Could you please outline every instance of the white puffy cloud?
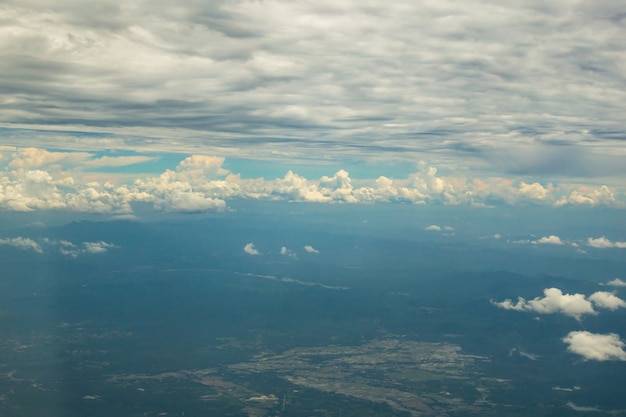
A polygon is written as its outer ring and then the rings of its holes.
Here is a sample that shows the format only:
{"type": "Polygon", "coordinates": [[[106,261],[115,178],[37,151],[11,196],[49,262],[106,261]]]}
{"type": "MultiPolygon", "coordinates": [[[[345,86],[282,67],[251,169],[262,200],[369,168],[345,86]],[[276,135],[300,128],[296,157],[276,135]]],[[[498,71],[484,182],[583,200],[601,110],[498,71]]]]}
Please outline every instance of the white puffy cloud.
{"type": "Polygon", "coordinates": [[[444,231],[449,233],[446,235],[449,235],[455,230],[454,227],[448,226],[440,226],[436,225],[432,224],[434,225],[430,225],[424,228],[424,230],[431,231],[444,231]]]}
{"type": "Polygon", "coordinates": [[[207,180],[207,179],[221,177],[228,175],[230,172],[222,167],[225,158],[223,157],[200,155],[193,155],[180,162],[176,169],[177,177],[180,180],[184,180],[196,185],[207,180]]]}
{"type": "Polygon", "coordinates": [[[571,316],[579,321],[584,314],[597,315],[594,305],[599,308],[613,310],[626,307],[626,302],[610,292],[600,291],[594,293],[588,297],[583,294],[563,294],[561,290],[557,288],[548,288],[544,290],[544,297],[537,297],[531,300],[527,300],[520,296],[515,303],[510,298],[498,303],[492,300],[493,304],[501,308],[509,310],[524,311],[546,314],[559,313],[571,316]]]}
{"type": "Polygon", "coordinates": [[[10,246],[18,248],[24,250],[32,250],[38,253],[43,253],[43,250],[40,244],[29,238],[21,237],[17,237],[11,238],[0,239],[0,245],[10,246]]]}
{"type": "Polygon", "coordinates": [[[555,313],[562,313],[579,319],[582,314],[595,314],[591,304],[586,300],[584,295],[580,294],[563,294],[561,290],[556,288],[544,289],[544,297],[535,299],[528,301],[528,305],[529,309],[538,313],[546,314],[555,313]]]}
{"type": "Polygon", "coordinates": [[[552,187],[552,183],[545,187],[538,183],[528,184],[521,180],[519,187],[519,194],[531,200],[537,200],[541,201],[546,199],[550,194],[552,187]]]}
{"type": "Polygon", "coordinates": [[[296,174],[289,170],[283,179],[276,179],[273,184],[269,184],[270,186],[268,190],[270,194],[286,198],[292,201],[321,202],[331,202],[332,200],[329,195],[324,195],[319,189],[318,185],[313,182],[311,182],[305,178],[296,174]]]}
{"type": "Polygon", "coordinates": [[[311,253],[319,253],[319,250],[316,249],[309,245],[305,245],[304,248],[306,252],[311,253]]]}
{"type": "Polygon", "coordinates": [[[13,211],[21,211],[25,212],[37,210],[65,210],[81,212],[102,213],[130,213],[130,201],[124,192],[125,188],[112,189],[100,184],[92,182],[83,184],[77,183],[72,177],[67,177],[56,179],[47,171],[37,170],[28,170],[18,174],[10,173],[4,177],[0,176],[0,208],[13,211]]]}
{"type": "Polygon", "coordinates": [[[538,239],[532,240],[528,239],[516,240],[512,243],[522,244],[526,244],[541,245],[545,244],[552,245],[565,245],[561,238],[555,235],[551,235],[549,236],[545,236],[538,239]]]}
{"type": "Polygon", "coordinates": [[[554,203],[555,206],[572,205],[588,205],[592,206],[603,205],[612,205],[616,203],[615,193],[610,188],[603,184],[602,186],[594,188],[587,186],[579,186],[578,188],[572,189],[568,195],[564,188],[562,196],[554,203]]]}
{"type": "Polygon", "coordinates": [[[526,300],[520,296],[515,304],[510,298],[502,302],[496,302],[492,301],[493,304],[501,308],[512,310],[533,312],[541,314],[546,314],[561,313],[573,317],[578,320],[585,314],[593,315],[597,314],[593,307],[592,303],[582,294],[563,294],[561,290],[557,288],[548,288],[544,290],[544,297],[537,297],[531,300],[526,300]]]}
{"type": "Polygon", "coordinates": [[[626,248],[626,242],[616,241],[614,242],[608,239],[604,236],[597,238],[593,238],[589,237],[587,240],[587,245],[591,247],[603,249],[606,248],[626,248]]]}
{"type": "Polygon", "coordinates": [[[531,242],[534,244],[544,244],[559,245],[563,245],[563,243],[560,238],[560,237],[554,235],[550,235],[550,236],[540,238],[540,239],[531,242]]]}
{"type": "Polygon", "coordinates": [[[616,278],[614,279],[609,281],[604,285],[619,287],[626,287],[626,282],[618,278],[616,278]]]}
{"type": "MultiPolygon", "coordinates": [[[[224,157],[193,155],[183,159],[174,169],[167,169],[159,174],[136,177],[130,174],[112,176],[110,181],[103,175],[79,170],[71,172],[71,176],[65,171],[73,162],[84,168],[89,162],[98,166],[145,162],[140,156],[107,158],[103,155],[96,159],[89,153],[56,152],[33,149],[5,151],[7,171],[0,171],[0,209],[16,211],[61,210],[118,215],[133,215],[132,204],[138,202],[151,203],[157,211],[187,213],[228,210],[227,199],[241,198],[324,203],[385,203],[404,202],[416,204],[444,204],[482,206],[499,202],[506,204],[556,204],[562,193],[569,190],[550,185],[545,187],[534,184],[520,183],[496,178],[475,180],[459,177],[440,177],[435,167],[423,164],[420,170],[403,179],[385,178],[353,180],[347,171],[339,170],[334,175],[313,179],[306,178],[290,170],[281,178],[272,179],[258,178],[244,178],[223,168],[224,157]],[[40,161],[45,170],[32,168],[40,161]]],[[[626,247],[625,242],[611,242],[604,238],[589,239],[589,244],[599,247],[626,247]]],[[[558,244],[559,236],[546,236],[532,243],[558,244]]],[[[451,226],[430,225],[428,230],[453,231],[451,226]]]]}
{"type": "Polygon", "coordinates": [[[243,249],[245,253],[249,254],[250,255],[260,255],[260,252],[255,248],[254,243],[250,242],[245,245],[243,249]]]}
{"type": "Polygon", "coordinates": [[[206,211],[222,211],[226,209],[226,202],[220,199],[208,197],[202,193],[191,191],[183,191],[174,189],[170,192],[166,193],[164,197],[155,202],[155,208],[168,212],[177,212],[192,213],[206,211]]]}
{"type": "Polygon", "coordinates": [[[589,300],[593,302],[597,307],[613,310],[626,307],[626,302],[610,292],[600,291],[589,296],[589,300]]]}
{"type": "Polygon", "coordinates": [[[607,361],[613,360],[626,361],[626,352],[624,351],[625,343],[620,339],[619,335],[613,333],[605,334],[596,334],[586,331],[572,331],[566,337],[562,339],[568,345],[568,351],[583,356],[586,360],[607,361]]]}

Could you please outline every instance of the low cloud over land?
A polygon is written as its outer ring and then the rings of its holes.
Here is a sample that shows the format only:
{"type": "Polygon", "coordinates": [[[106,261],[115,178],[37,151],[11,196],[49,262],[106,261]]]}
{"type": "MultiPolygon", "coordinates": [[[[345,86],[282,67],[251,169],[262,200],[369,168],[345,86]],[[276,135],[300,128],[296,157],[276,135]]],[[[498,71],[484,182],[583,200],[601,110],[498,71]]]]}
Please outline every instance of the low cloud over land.
{"type": "Polygon", "coordinates": [[[626,361],[626,352],[624,351],[625,343],[620,339],[619,335],[613,333],[605,334],[596,334],[586,331],[572,331],[562,340],[568,345],[568,351],[579,355],[587,360],[606,361],[614,360],[621,361],[626,361]]]}
{"type": "Polygon", "coordinates": [[[315,254],[319,253],[319,250],[316,249],[309,245],[305,245],[304,248],[306,252],[311,253],[315,253],[315,254]]]}
{"type": "Polygon", "coordinates": [[[588,238],[587,245],[594,248],[604,249],[609,248],[618,248],[622,249],[626,248],[626,242],[618,241],[612,241],[608,239],[604,236],[597,238],[588,238]]]}
{"type": "Polygon", "coordinates": [[[501,302],[492,301],[493,304],[503,309],[521,311],[532,312],[540,314],[552,314],[559,313],[573,317],[579,321],[583,315],[596,315],[597,312],[594,307],[605,309],[614,310],[622,307],[626,307],[626,302],[609,292],[600,291],[593,294],[587,298],[584,294],[564,294],[559,288],[548,288],[544,290],[544,297],[537,297],[531,300],[527,300],[522,297],[518,297],[517,302],[507,299],[501,302]]]}
{"type": "Polygon", "coordinates": [[[243,249],[245,253],[249,254],[250,255],[260,255],[260,252],[255,248],[254,243],[250,242],[245,245],[243,249]]]}
{"type": "Polygon", "coordinates": [[[32,250],[38,253],[43,253],[43,250],[40,244],[29,238],[19,237],[11,238],[0,239],[0,245],[6,246],[10,246],[18,248],[24,250],[32,250]]]}

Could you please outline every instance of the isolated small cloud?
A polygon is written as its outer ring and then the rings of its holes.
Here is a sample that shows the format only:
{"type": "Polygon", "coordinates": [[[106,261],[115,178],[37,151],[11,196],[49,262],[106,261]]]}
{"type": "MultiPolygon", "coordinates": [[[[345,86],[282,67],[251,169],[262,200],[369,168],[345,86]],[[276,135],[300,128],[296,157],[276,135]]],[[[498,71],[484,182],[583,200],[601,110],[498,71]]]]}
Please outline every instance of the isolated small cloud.
{"type": "Polygon", "coordinates": [[[564,243],[559,236],[553,235],[545,236],[538,239],[532,240],[528,239],[520,240],[516,240],[512,243],[521,244],[526,244],[541,245],[545,244],[552,245],[564,245],[564,243]]]}
{"type": "Polygon", "coordinates": [[[297,258],[297,255],[287,248],[288,247],[282,246],[280,252],[281,255],[288,256],[293,258],[297,258]]]}
{"type": "Polygon", "coordinates": [[[19,249],[26,250],[32,250],[38,253],[43,253],[42,247],[36,242],[29,238],[19,237],[14,238],[0,239],[0,245],[11,246],[19,249]]]}
{"type": "Polygon", "coordinates": [[[574,403],[570,401],[565,404],[574,411],[585,412],[598,412],[602,411],[600,408],[587,406],[579,406],[574,403]]]}
{"type": "Polygon", "coordinates": [[[81,252],[81,250],[73,243],[69,241],[63,240],[61,240],[57,242],[52,242],[53,244],[57,244],[60,246],[59,251],[62,255],[72,257],[74,258],[78,256],[81,252]]]}
{"type": "Polygon", "coordinates": [[[319,251],[311,246],[309,245],[305,245],[304,248],[306,252],[311,253],[319,253],[319,251]]]}
{"type": "Polygon", "coordinates": [[[559,245],[563,245],[563,243],[560,238],[560,237],[554,235],[550,235],[550,236],[540,238],[540,239],[531,242],[534,244],[546,244],[559,245]]]}
{"type": "Polygon", "coordinates": [[[440,226],[436,225],[432,225],[425,227],[425,230],[432,231],[440,231],[442,230],[440,226]]]}
{"type": "Polygon", "coordinates": [[[48,243],[52,245],[59,245],[59,253],[65,256],[75,258],[82,254],[88,253],[91,254],[100,254],[108,252],[109,249],[119,247],[116,245],[105,241],[89,242],[84,242],[80,245],[77,245],[72,242],[65,240],[58,241],[49,241],[48,243]]]}
{"type": "Polygon", "coordinates": [[[618,278],[616,278],[612,280],[607,282],[605,285],[619,287],[626,287],[626,282],[618,278]]]}
{"type": "Polygon", "coordinates": [[[260,255],[260,252],[255,248],[254,243],[250,242],[245,245],[243,249],[245,253],[249,254],[250,255],[260,255]]]}
{"type": "Polygon", "coordinates": [[[70,256],[68,257],[76,258],[81,252],[80,250],[72,249],[68,249],[61,247],[58,252],[65,256],[70,256]]]}
{"type": "Polygon", "coordinates": [[[500,239],[501,239],[501,235],[496,233],[496,234],[493,235],[493,238],[497,240],[500,239]]]}
{"type": "Polygon", "coordinates": [[[626,302],[610,292],[600,291],[593,294],[588,299],[593,302],[597,306],[605,309],[614,310],[626,307],[626,302]]]}
{"type": "Polygon", "coordinates": [[[97,242],[83,242],[84,252],[94,254],[104,253],[109,250],[107,249],[117,247],[113,244],[102,241],[97,242]]]}
{"type": "Polygon", "coordinates": [[[596,334],[585,331],[571,331],[562,341],[569,345],[567,350],[571,352],[582,356],[587,360],[607,361],[611,360],[626,361],[626,353],[624,350],[625,344],[616,333],[602,334],[596,334]]]}
{"type": "Polygon", "coordinates": [[[587,239],[587,245],[596,248],[604,249],[605,248],[626,248],[626,242],[616,241],[614,242],[608,239],[604,236],[597,238],[591,238],[591,237],[587,239]]]}
{"type": "Polygon", "coordinates": [[[454,227],[449,226],[445,226],[444,225],[443,230],[446,231],[450,232],[455,230],[454,227]]]}
{"type": "Polygon", "coordinates": [[[563,294],[561,290],[557,288],[548,288],[544,290],[544,298],[537,297],[531,300],[527,300],[519,296],[515,304],[509,299],[502,302],[491,302],[495,305],[504,309],[520,311],[527,311],[542,314],[546,314],[561,313],[573,317],[578,320],[585,314],[589,314],[593,315],[597,314],[591,302],[587,300],[584,294],[563,294]]]}
{"type": "Polygon", "coordinates": [[[139,217],[133,214],[121,214],[119,215],[115,215],[111,217],[111,220],[118,221],[138,221],[139,219],[139,217]]]}

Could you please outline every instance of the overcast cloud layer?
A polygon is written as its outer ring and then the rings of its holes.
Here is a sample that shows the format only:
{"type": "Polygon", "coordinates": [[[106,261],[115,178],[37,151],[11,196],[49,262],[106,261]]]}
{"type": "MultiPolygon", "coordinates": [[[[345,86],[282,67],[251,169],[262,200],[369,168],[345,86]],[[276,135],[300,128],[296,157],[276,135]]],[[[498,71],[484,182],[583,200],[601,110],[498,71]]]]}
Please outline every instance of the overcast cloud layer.
{"type": "Polygon", "coordinates": [[[457,170],[500,177],[575,178],[596,186],[623,187],[626,120],[623,113],[626,100],[626,16],[620,2],[530,1],[396,1],[264,1],[100,2],[96,3],[22,0],[0,2],[0,141],[12,145],[80,150],[125,149],[299,161],[386,160],[426,161],[444,171],[457,170]]]}

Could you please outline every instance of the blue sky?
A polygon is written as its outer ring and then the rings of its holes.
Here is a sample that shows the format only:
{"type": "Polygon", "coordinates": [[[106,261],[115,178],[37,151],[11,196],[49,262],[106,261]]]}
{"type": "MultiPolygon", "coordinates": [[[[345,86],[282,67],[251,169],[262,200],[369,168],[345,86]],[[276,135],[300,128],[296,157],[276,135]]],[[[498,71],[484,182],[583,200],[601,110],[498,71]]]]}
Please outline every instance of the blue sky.
{"type": "Polygon", "coordinates": [[[55,209],[130,214],[133,202],[151,202],[161,211],[225,210],[234,197],[346,203],[398,202],[479,206],[534,204],[562,207],[573,205],[624,207],[626,183],[624,106],[626,102],[624,8],[617,2],[554,2],[426,1],[266,1],[99,2],[97,6],[74,2],[25,1],[2,1],[0,107],[0,139],[4,180],[0,205],[5,210],[55,209]]]}

